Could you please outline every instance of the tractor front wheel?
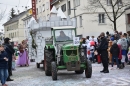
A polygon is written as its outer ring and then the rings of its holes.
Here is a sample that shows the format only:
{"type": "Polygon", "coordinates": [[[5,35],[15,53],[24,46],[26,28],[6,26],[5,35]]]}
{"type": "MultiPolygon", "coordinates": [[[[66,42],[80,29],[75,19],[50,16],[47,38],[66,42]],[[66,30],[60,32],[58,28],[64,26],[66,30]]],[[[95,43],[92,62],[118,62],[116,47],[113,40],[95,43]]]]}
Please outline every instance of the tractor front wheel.
{"type": "Polygon", "coordinates": [[[47,50],[45,50],[44,63],[45,67],[44,65],[45,69],[45,72],[46,76],[51,76],[51,64],[53,57],[53,53],[52,55],[51,51],[47,50]]]}
{"type": "Polygon", "coordinates": [[[52,72],[52,78],[53,80],[57,80],[57,67],[55,62],[51,62],[51,66],[52,70],[51,68],[52,72]]]}
{"type": "Polygon", "coordinates": [[[92,65],[90,61],[88,60],[87,59],[86,69],[85,70],[85,74],[86,78],[91,78],[92,74],[92,65]]]}

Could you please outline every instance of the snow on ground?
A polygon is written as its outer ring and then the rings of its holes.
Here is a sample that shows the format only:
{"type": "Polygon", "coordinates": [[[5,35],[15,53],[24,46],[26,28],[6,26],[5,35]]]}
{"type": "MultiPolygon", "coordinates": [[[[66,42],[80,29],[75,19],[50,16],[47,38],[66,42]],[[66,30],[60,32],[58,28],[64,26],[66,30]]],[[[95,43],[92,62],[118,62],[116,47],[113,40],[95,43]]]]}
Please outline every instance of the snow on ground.
{"type": "Polygon", "coordinates": [[[36,63],[31,63],[29,67],[17,67],[15,72],[14,70],[13,72],[13,76],[11,78],[15,79],[14,80],[13,82],[8,82],[6,83],[10,86],[130,86],[130,66],[128,65],[123,69],[116,69],[116,65],[112,71],[110,66],[109,65],[110,73],[105,74],[100,72],[102,69],[102,65],[96,63],[91,66],[93,66],[93,70],[92,77],[88,79],[89,78],[85,78],[85,74],[75,74],[73,71],[69,72],[65,70],[59,70],[58,73],[58,79],[57,81],[53,81],[51,76],[45,76],[45,73],[42,67],[38,69],[37,67],[36,69],[36,63]]]}

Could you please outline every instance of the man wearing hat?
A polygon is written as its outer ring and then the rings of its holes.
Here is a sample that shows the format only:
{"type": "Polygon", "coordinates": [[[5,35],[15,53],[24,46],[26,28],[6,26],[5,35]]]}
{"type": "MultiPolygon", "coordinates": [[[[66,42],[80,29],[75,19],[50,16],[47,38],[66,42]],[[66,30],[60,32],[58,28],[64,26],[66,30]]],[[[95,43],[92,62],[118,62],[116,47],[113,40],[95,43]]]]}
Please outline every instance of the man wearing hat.
{"type": "Polygon", "coordinates": [[[8,75],[7,81],[12,81],[14,80],[9,77],[13,74],[12,73],[12,56],[14,55],[15,51],[11,45],[10,44],[10,38],[5,38],[4,40],[4,44],[3,45],[5,46],[5,50],[7,53],[9,57],[8,66],[8,72],[9,76],[8,75]]]}
{"type": "Polygon", "coordinates": [[[108,50],[107,52],[108,46],[108,42],[105,36],[105,33],[103,31],[100,35],[101,39],[99,47],[97,49],[99,53],[100,55],[101,53],[101,58],[103,66],[103,70],[99,72],[104,73],[109,73],[108,66],[108,50]]]}

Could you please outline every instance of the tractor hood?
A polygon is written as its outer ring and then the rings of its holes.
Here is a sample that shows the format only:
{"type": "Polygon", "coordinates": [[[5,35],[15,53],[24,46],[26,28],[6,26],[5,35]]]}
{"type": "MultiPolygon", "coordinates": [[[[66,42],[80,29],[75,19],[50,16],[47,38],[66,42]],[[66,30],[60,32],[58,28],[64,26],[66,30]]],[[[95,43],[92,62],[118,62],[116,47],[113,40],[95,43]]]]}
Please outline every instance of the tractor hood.
{"type": "Polygon", "coordinates": [[[62,50],[70,50],[73,49],[71,50],[76,49],[80,46],[76,46],[71,43],[72,44],[66,44],[62,46],[62,50]]]}

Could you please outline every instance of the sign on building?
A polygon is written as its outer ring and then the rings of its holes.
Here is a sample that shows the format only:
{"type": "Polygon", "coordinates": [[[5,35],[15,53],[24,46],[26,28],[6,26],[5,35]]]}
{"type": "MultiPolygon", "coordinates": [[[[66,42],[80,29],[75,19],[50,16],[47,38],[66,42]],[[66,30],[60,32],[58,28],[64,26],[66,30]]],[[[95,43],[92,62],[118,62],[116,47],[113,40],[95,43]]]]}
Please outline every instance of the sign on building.
{"type": "Polygon", "coordinates": [[[37,19],[36,14],[36,0],[32,0],[32,14],[35,19],[37,19]]]}

